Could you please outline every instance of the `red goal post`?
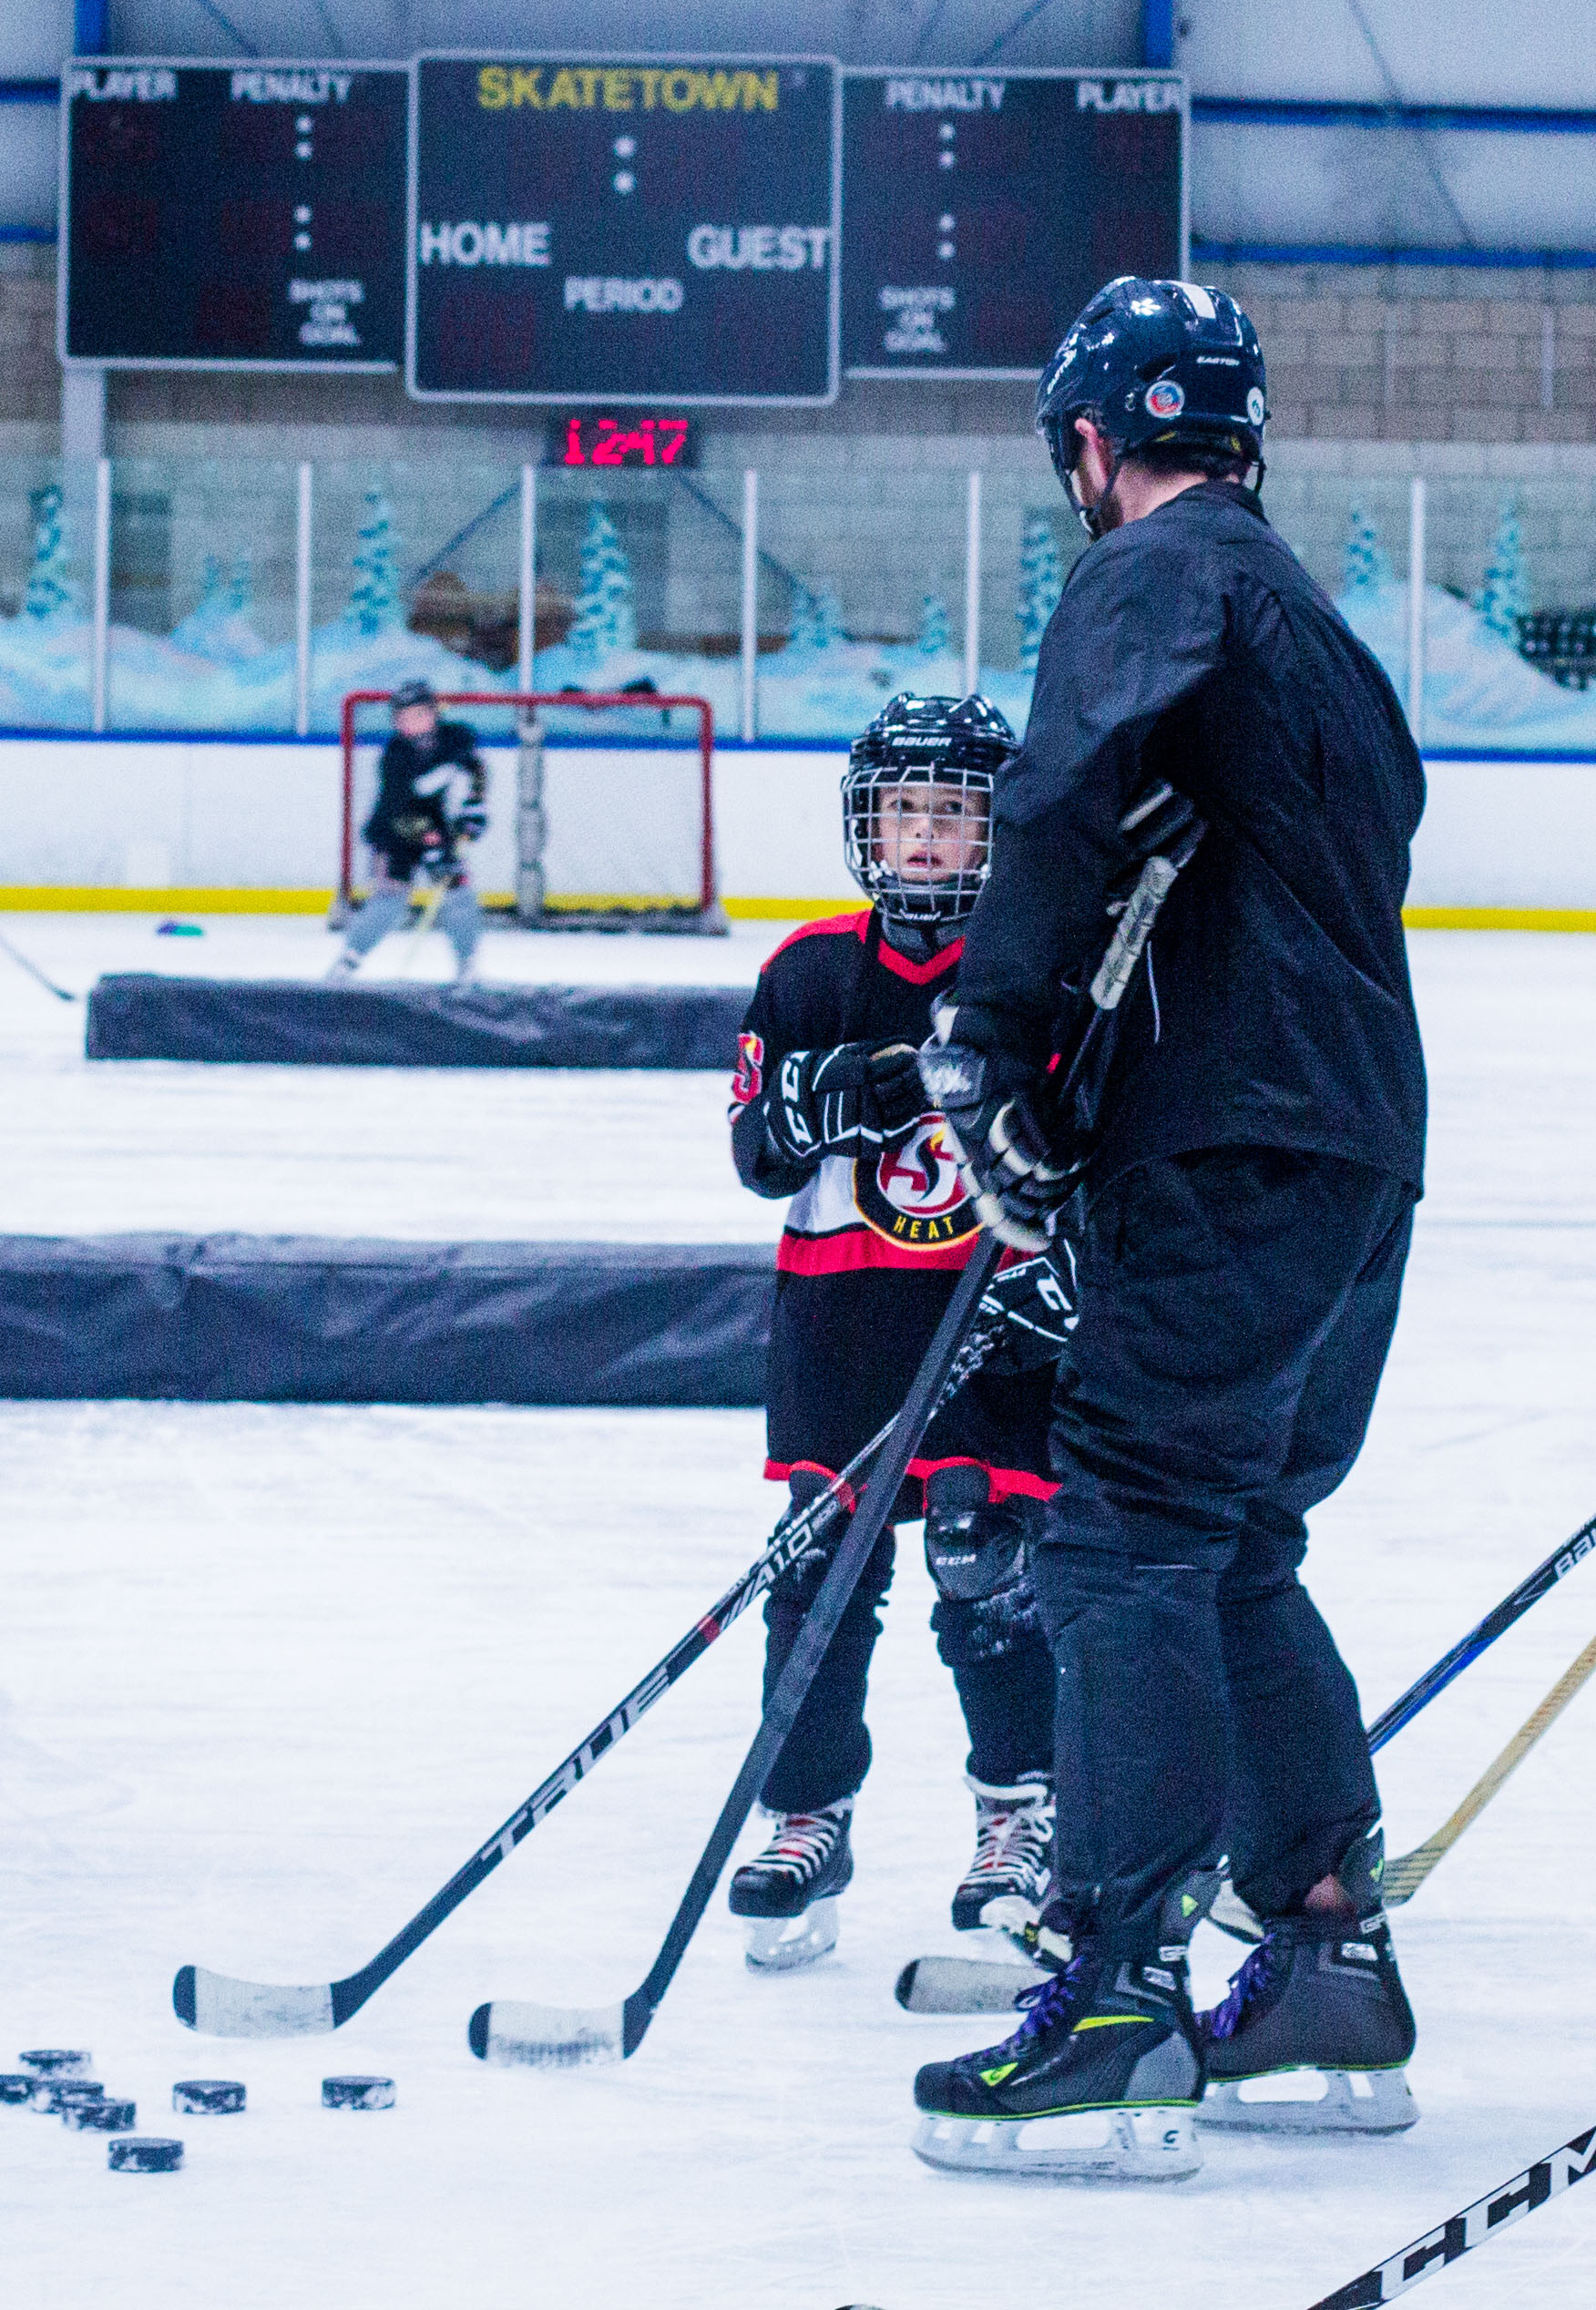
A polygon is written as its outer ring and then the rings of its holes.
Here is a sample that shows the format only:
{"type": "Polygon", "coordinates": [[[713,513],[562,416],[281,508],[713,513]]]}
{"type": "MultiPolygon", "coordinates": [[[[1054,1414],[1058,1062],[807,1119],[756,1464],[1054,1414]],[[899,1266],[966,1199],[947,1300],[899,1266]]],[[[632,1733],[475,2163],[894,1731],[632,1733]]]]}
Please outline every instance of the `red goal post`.
{"type": "MultiPolygon", "coordinates": [[[[662,906],[654,898],[621,899],[609,912],[619,920],[633,912],[640,918],[670,912],[719,925],[713,810],[713,715],[710,701],[700,695],[633,691],[494,692],[435,692],[438,706],[507,709],[517,713],[516,744],[524,743],[526,725],[537,729],[538,709],[556,709],[595,714],[619,709],[661,714],[678,709],[692,712],[697,720],[699,827],[696,844],[698,877],[696,900],[662,906]]],[[[338,909],[347,911],[354,891],[356,749],[363,741],[355,725],[360,707],[388,704],[394,692],[373,688],[345,693],[341,710],[342,774],[338,909]]],[[[546,910],[552,918],[566,911],[556,898],[546,910]]],[[[579,901],[569,910],[575,915],[584,911],[579,901]]],[[[609,732],[593,741],[601,747],[609,732]]]]}

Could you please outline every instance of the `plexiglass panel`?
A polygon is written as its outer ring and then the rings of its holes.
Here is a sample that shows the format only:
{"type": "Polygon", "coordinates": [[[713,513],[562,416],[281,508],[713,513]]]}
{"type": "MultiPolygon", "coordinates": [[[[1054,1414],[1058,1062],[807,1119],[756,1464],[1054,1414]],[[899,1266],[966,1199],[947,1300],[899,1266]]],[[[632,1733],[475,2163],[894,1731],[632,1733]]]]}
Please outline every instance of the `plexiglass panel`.
{"type": "Polygon", "coordinates": [[[0,726],[20,729],[86,729],[91,717],[93,641],[93,557],[95,468],[90,463],[13,458],[0,463],[0,726]]]}

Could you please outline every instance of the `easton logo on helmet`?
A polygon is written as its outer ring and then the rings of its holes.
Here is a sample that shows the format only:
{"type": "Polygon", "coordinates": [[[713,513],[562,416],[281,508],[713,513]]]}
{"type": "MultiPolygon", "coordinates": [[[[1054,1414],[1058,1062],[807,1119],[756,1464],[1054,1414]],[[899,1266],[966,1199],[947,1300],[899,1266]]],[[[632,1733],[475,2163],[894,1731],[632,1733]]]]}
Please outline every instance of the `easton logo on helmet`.
{"type": "Polygon", "coordinates": [[[1179,383],[1170,379],[1160,379],[1149,387],[1144,397],[1144,404],[1151,415],[1161,419],[1174,418],[1185,405],[1185,394],[1179,383]]]}
{"type": "Polygon", "coordinates": [[[932,1251],[968,1238],[979,1225],[947,1140],[946,1124],[938,1113],[924,1116],[907,1139],[854,1164],[854,1204],[871,1230],[903,1247],[932,1251]]]}

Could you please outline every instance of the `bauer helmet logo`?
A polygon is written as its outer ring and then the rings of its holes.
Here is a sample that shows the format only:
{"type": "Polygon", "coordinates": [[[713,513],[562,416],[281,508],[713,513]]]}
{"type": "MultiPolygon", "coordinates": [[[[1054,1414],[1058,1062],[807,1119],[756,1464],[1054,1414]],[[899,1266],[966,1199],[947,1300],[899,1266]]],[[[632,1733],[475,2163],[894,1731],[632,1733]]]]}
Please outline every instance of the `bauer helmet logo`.
{"type": "Polygon", "coordinates": [[[1144,404],[1149,414],[1156,419],[1163,420],[1176,417],[1183,409],[1185,398],[1183,388],[1175,380],[1165,378],[1156,381],[1149,387],[1144,397],[1144,404]]]}
{"type": "Polygon", "coordinates": [[[939,1113],[923,1117],[908,1138],[872,1158],[859,1160],[854,1166],[854,1206],[872,1230],[906,1251],[930,1252],[973,1235],[978,1224],[939,1113]]]}
{"type": "Polygon", "coordinates": [[[1264,396],[1261,389],[1255,385],[1249,389],[1246,398],[1246,410],[1249,420],[1254,426],[1262,426],[1265,416],[1265,404],[1264,396]]]}

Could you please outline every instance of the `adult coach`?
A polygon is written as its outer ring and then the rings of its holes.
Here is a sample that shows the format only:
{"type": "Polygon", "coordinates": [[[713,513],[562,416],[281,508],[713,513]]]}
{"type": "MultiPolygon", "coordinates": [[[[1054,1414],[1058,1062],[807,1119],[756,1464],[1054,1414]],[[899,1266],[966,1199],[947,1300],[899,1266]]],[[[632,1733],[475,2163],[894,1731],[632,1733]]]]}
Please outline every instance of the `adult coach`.
{"type": "Polygon", "coordinates": [[[1094,542],[1074,567],[1043,642],[1026,743],[998,782],[992,873],[971,918],[946,1049],[927,1070],[998,1232],[1027,1241],[1058,1194],[1059,1157],[1085,1156],[1079,1327],[1054,1398],[1052,1500],[1033,1570],[1059,1671],[1057,1892],[1031,1940],[1056,1970],[1008,2043],[919,2072],[917,2150],[934,2162],[1014,2171],[1189,2172],[1198,2162],[1191,2115],[1210,2080],[1229,2084],[1211,2114],[1244,2120],[1235,2081],[1301,2064],[1345,2074],[1320,2113],[1390,2131],[1414,2118],[1402,2072],[1414,2036],[1381,1906],[1378,1802],[1353,1681],[1298,1578],[1308,1510],[1344,1479],[1361,1446],[1391,1336],[1422,1170],[1425,1083],[1400,916],[1424,775],[1391,683],[1265,520],[1259,499],[1266,383],[1256,332],[1228,296],[1188,283],[1120,278],[1088,304],[1041,380],[1037,425],[1094,542]],[[1077,1150],[1046,1116],[1045,1075],[1064,990],[1081,987],[1102,954],[1106,906],[1128,866],[1119,820],[1153,779],[1189,795],[1209,832],[1167,903],[1112,1043],[1092,1142],[1077,1150]],[[1192,2015],[1184,1952],[1227,1853],[1235,1887],[1261,1919],[1264,1937],[1215,2013],[1192,2015]],[[1082,2147],[1082,2111],[1106,2138],[1082,2147]]]}

